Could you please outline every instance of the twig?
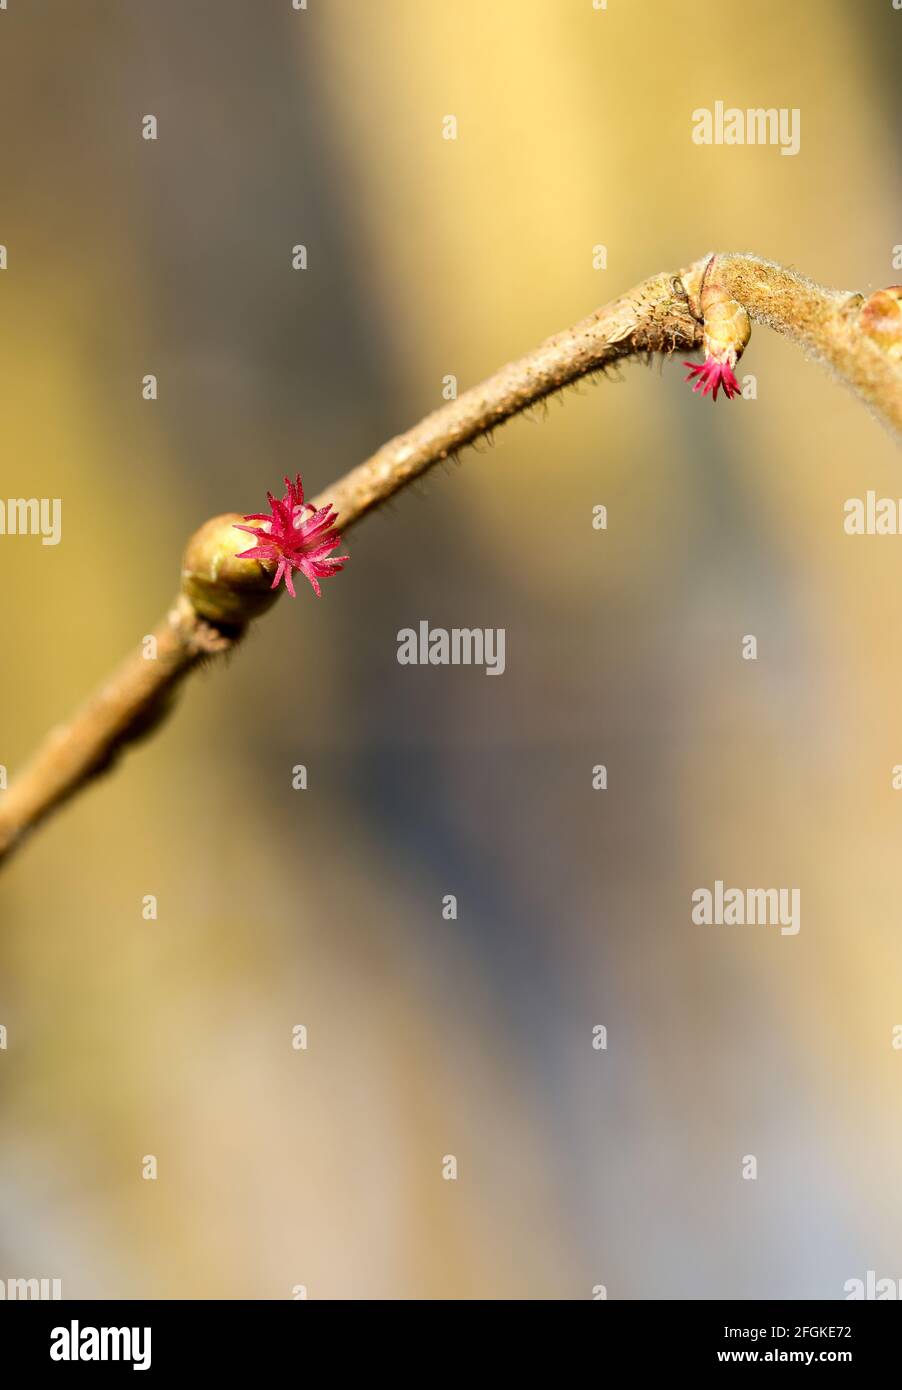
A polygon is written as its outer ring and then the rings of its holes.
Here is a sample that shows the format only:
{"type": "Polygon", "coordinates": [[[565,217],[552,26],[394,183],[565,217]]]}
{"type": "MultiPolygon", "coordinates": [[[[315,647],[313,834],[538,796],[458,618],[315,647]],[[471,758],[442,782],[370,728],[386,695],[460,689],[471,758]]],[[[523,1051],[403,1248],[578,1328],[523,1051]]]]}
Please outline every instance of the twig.
{"type": "Polygon", "coordinates": [[[902,434],[902,307],[899,286],[877,291],[867,299],[860,293],[827,289],[796,272],[752,255],[727,253],[705,259],[683,274],[693,308],[698,309],[698,288],[704,275],[706,287],[721,289],[741,305],[753,319],[787,336],[858,394],[876,416],[896,434],[902,434]]]}
{"type": "MultiPolygon", "coordinates": [[[[659,274],[432,413],[407,433],[397,437],[319,496],[314,506],[334,505],[342,533],[434,464],[447,459],[509,419],[583,377],[630,357],[709,347],[720,331],[745,313],[790,336],[836,371],[891,428],[902,432],[902,371],[898,292],[883,290],[866,302],[863,296],[825,289],[788,270],[750,255],[707,256],[679,274],[659,274]]],[[[239,514],[231,513],[208,521],[190,540],[184,562],[182,592],[154,635],[157,650],[135,652],[72,719],[52,732],[0,801],[0,861],[9,855],[32,829],[115,761],[126,745],[154,731],[168,713],[176,687],[200,664],[235,647],[249,622],[275,600],[269,589],[272,570],[256,561],[234,559],[242,538],[232,529],[239,514]]],[[[743,349],[748,332],[732,346],[731,364],[743,349]]]]}

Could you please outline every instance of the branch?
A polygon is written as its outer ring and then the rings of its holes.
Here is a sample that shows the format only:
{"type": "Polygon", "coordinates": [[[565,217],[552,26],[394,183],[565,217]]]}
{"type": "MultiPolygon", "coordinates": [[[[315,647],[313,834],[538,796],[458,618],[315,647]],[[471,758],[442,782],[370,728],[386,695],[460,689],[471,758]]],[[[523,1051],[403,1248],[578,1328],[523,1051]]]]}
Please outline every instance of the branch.
{"type": "MultiPolygon", "coordinates": [[[[393,439],[317,498],[313,506],[334,505],[342,533],[429,468],[567,385],[625,358],[706,347],[706,364],[727,376],[747,344],[749,316],[791,337],[840,375],[892,429],[902,432],[902,338],[898,290],[880,291],[865,303],[864,296],[825,289],[790,271],[750,255],[707,256],[679,274],[658,274],[431,414],[408,432],[393,439]]],[[[135,652],[72,719],[52,732],[0,802],[0,861],[9,855],[29,831],[102,772],[112,767],[124,747],[156,730],[169,711],[176,688],[200,664],[235,648],[250,621],[274,602],[271,565],[236,558],[238,513],[210,519],[189,541],[182,572],[182,592],[154,635],[157,653],[135,652]]]]}
{"type": "Polygon", "coordinates": [[[695,313],[706,307],[705,300],[721,295],[742,306],[754,322],[759,322],[788,337],[859,395],[881,422],[898,436],[902,434],[902,286],[879,290],[866,300],[864,294],[827,289],[796,272],[751,255],[730,253],[711,256],[691,267],[682,277],[695,313]]]}

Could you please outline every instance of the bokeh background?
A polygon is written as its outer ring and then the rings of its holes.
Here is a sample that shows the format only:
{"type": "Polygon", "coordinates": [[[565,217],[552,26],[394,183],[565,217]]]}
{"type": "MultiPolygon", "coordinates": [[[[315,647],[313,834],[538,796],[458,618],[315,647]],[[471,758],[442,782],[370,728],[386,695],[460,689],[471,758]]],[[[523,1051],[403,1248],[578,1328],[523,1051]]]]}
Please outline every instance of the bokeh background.
{"type": "MultiPolygon", "coordinates": [[[[902,1015],[901,798],[890,782],[902,754],[902,539],[844,536],[845,498],[902,494],[898,452],[861,406],[782,339],[757,329],[742,367],[757,378],[758,399],[713,405],[692,396],[675,361],[583,386],[403,494],[349,537],[350,565],[323,593],[280,602],[226,667],[191,681],[170,724],[32,839],[0,883],[0,1277],[61,1277],[67,1296],[291,1298],[502,1298],[687,1298],[840,1297],[849,1277],[902,1277],[902,1055],[891,1044],[902,1015]],[[714,882],[802,889],[802,932],[692,926],[689,894],[714,882]],[[396,633],[419,622],[507,629],[507,672],[398,666],[396,633]],[[758,662],[739,656],[746,633],[758,636],[758,662]],[[608,766],[608,791],[592,790],[594,764],[608,766]],[[145,894],[158,896],[159,920],[142,920],[145,894]],[[758,1181],[741,1178],[745,1154],[758,1157],[758,1181]],[[158,1180],[141,1179],[145,1154],[158,1157],[158,1180]],[[460,916],[443,921],[442,896],[454,893],[460,916]]],[[[897,281],[892,246],[902,241],[896,144],[901,17],[887,0],[726,0],[704,11],[677,0],[379,0],[285,0],[10,2],[0,24],[0,418],[0,495],[63,498],[63,543],[0,537],[0,761],[13,775],[36,743],[160,617],[175,590],[183,541],[210,514],[260,508],[266,489],[299,469],[313,493],[439,404],[446,374],[466,387],[653,272],[682,267],[711,249],[755,250],[836,286],[866,290],[897,281]],[[801,151],[693,145],[691,111],[715,103],[801,108],[801,151]],[[141,377],[153,372],[160,399],[142,400],[141,377]],[[308,270],[291,269],[294,244],[308,246],[308,270]],[[140,138],[146,113],[160,122],[157,142],[140,138]]]]}

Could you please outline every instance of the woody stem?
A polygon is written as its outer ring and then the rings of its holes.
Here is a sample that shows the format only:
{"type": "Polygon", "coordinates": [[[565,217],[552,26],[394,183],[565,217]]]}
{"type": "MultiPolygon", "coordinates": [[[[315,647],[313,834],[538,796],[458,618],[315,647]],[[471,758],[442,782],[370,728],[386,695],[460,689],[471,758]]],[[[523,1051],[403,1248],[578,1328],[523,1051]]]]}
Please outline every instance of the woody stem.
{"type": "MultiPolygon", "coordinates": [[[[343,533],[426,470],[567,385],[623,358],[696,349],[703,341],[701,286],[715,283],[756,319],[786,334],[838,372],[889,425],[902,432],[902,342],[891,318],[893,301],[868,315],[876,299],[827,289],[777,265],[746,254],[708,255],[678,274],[658,274],[499,371],[388,443],[315,499],[314,508],[333,504],[343,533]]],[[[8,857],[24,836],[101,773],[111,768],[126,745],[155,731],[166,716],[176,687],[203,662],[234,648],[248,623],[243,616],[228,624],[206,621],[183,593],[155,632],[156,655],[135,651],[68,722],[52,731],[0,801],[0,861],[8,857]]]]}

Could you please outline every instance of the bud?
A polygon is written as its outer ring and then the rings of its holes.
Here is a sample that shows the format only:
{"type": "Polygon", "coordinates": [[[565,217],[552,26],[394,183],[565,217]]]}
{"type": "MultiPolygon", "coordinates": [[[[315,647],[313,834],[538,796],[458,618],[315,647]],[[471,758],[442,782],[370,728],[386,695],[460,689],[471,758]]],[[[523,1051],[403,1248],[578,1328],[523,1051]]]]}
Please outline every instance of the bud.
{"type": "Polygon", "coordinates": [[[751,326],[749,316],[745,309],[724,290],[713,285],[702,287],[701,304],[704,322],[703,346],[707,357],[733,368],[750,340],[751,326]]]}
{"type": "Polygon", "coordinates": [[[716,258],[711,257],[701,280],[698,302],[704,325],[703,340],[705,359],[702,364],[683,363],[690,369],[686,381],[694,380],[693,392],[705,395],[711,393],[715,401],[721,387],[728,400],[742,393],[733,371],[751,337],[751,322],[746,310],[709,276],[716,258]]]}
{"type": "Polygon", "coordinates": [[[218,624],[241,626],[265,611],[277,600],[279,590],[272,589],[274,567],[257,559],[238,558],[235,547],[243,538],[234,528],[243,522],[243,515],[228,513],[209,519],[190,539],[183,559],[182,576],[182,591],[198,614],[207,621],[218,624]]]}
{"type": "Polygon", "coordinates": [[[859,321],[862,330],[894,361],[902,359],[902,286],[895,285],[875,292],[862,307],[859,321]]]}

